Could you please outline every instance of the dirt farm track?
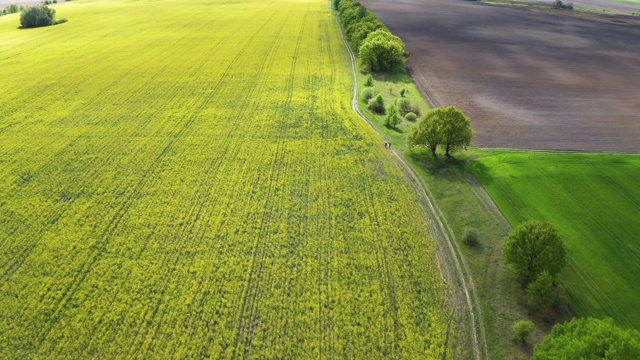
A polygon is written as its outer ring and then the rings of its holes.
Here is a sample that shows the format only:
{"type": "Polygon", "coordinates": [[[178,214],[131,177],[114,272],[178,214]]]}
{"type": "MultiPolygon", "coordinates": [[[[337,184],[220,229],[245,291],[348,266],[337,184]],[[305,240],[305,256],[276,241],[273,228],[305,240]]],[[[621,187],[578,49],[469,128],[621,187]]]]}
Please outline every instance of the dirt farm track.
{"type": "Polygon", "coordinates": [[[437,106],[457,105],[470,117],[477,134],[476,145],[486,147],[534,148],[603,151],[640,152],[640,17],[609,17],[606,22],[547,14],[460,0],[362,0],[363,4],[376,13],[390,29],[404,40],[411,55],[408,66],[420,90],[431,104],[437,106]]]}

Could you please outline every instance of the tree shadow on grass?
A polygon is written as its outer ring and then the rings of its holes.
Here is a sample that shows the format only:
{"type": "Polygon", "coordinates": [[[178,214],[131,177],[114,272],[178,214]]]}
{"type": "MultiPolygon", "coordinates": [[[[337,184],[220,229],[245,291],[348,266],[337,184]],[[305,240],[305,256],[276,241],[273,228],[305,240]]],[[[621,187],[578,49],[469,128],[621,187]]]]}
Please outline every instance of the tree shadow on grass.
{"type": "Polygon", "coordinates": [[[461,152],[450,157],[446,157],[443,152],[437,151],[437,157],[434,158],[429,149],[416,147],[407,150],[406,155],[413,163],[419,166],[422,170],[439,179],[458,183],[465,182],[466,167],[469,159],[469,156],[461,152]]]}
{"type": "Polygon", "coordinates": [[[388,130],[393,131],[399,134],[403,134],[405,131],[397,127],[392,127],[386,126],[386,127],[388,130]]]}
{"type": "Polygon", "coordinates": [[[384,72],[372,72],[361,70],[360,72],[364,75],[371,74],[374,80],[378,82],[382,82],[401,83],[410,84],[412,81],[411,77],[404,71],[384,72]]]}
{"type": "Polygon", "coordinates": [[[530,359],[533,355],[533,345],[529,344],[529,342],[522,343],[520,342],[516,342],[516,346],[518,346],[522,352],[522,353],[526,354],[527,357],[522,359],[530,359]]]}
{"type": "Polygon", "coordinates": [[[481,185],[485,186],[493,183],[494,181],[489,171],[489,169],[484,163],[477,161],[470,161],[467,166],[467,172],[471,173],[481,185]]]}

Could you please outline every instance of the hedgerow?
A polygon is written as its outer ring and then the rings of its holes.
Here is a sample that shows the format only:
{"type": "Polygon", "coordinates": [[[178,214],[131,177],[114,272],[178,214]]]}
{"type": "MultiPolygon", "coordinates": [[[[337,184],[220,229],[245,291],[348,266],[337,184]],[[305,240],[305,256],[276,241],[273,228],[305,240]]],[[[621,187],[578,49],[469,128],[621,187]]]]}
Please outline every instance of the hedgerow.
{"type": "Polygon", "coordinates": [[[378,19],[376,15],[369,11],[361,4],[352,0],[334,0],[333,4],[339,15],[339,18],[352,47],[357,54],[359,62],[367,69],[373,71],[389,71],[393,70],[400,64],[402,64],[406,53],[404,45],[401,39],[393,35],[383,23],[378,19]]]}

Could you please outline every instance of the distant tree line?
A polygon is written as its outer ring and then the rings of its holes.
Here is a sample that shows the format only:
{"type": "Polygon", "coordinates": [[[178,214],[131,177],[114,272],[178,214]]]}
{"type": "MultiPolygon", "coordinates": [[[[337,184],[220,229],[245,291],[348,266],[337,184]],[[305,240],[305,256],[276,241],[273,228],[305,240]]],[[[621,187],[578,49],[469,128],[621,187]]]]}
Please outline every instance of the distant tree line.
{"type": "Polygon", "coordinates": [[[383,23],[378,19],[376,15],[369,11],[361,4],[352,0],[333,0],[333,6],[338,11],[340,20],[345,30],[346,35],[350,42],[352,47],[357,53],[359,62],[369,70],[376,72],[394,70],[397,66],[402,64],[406,54],[404,45],[401,39],[393,35],[383,23]]]}
{"type": "Polygon", "coordinates": [[[20,11],[21,11],[27,7],[26,5],[11,4],[7,6],[0,12],[0,15],[4,15],[16,13],[20,11]]]}
{"type": "MultiPolygon", "coordinates": [[[[0,16],[2,15],[6,15],[15,13],[20,12],[30,7],[27,5],[19,5],[14,3],[14,4],[7,5],[1,12],[0,10],[0,16]]],[[[41,3],[44,5],[56,4],[59,0],[45,0],[41,3]]]]}

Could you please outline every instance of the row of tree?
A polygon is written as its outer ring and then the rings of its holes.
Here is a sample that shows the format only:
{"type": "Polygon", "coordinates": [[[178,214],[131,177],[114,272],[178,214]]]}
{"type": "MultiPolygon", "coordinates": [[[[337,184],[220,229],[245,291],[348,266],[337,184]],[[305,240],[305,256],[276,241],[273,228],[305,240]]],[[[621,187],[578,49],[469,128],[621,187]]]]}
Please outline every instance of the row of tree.
{"type": "Polygon", "coordinates": [[[402,65],[406,54],[404,44],[401,39],[393,35],[383,23],[378,19],[376,15],[369,11],[361,4],[352,0],[333,0],[333,6],[338,11],[340,20],[345,30],[345,33],[350,42],[352,47],[357,53],[359,62],[367,69],[375,72],[395,70],[398,65],[402,65]]]}
{"type": "Polygon", "coordinates": [[[14,3],[7,6],[0,12],[0,15],[4,15],[16,13],[20,11],[21,11],[27,7],[26,5],[19,5],[14,3]]]}
{"type": "Polygon", "coordinates": [[[32,7],[25,5],[11,4],[5,7],[0,13],[0,15],[15,14],[13,13],[21,12],[20,17],[20,28],[33,28],[54,25],[68,21],[66,19],[56,20],[55,15],[56,14],[55,10],[45,5],[57,3],[57,0],[45,0],[43,3],[32,7]]]}

